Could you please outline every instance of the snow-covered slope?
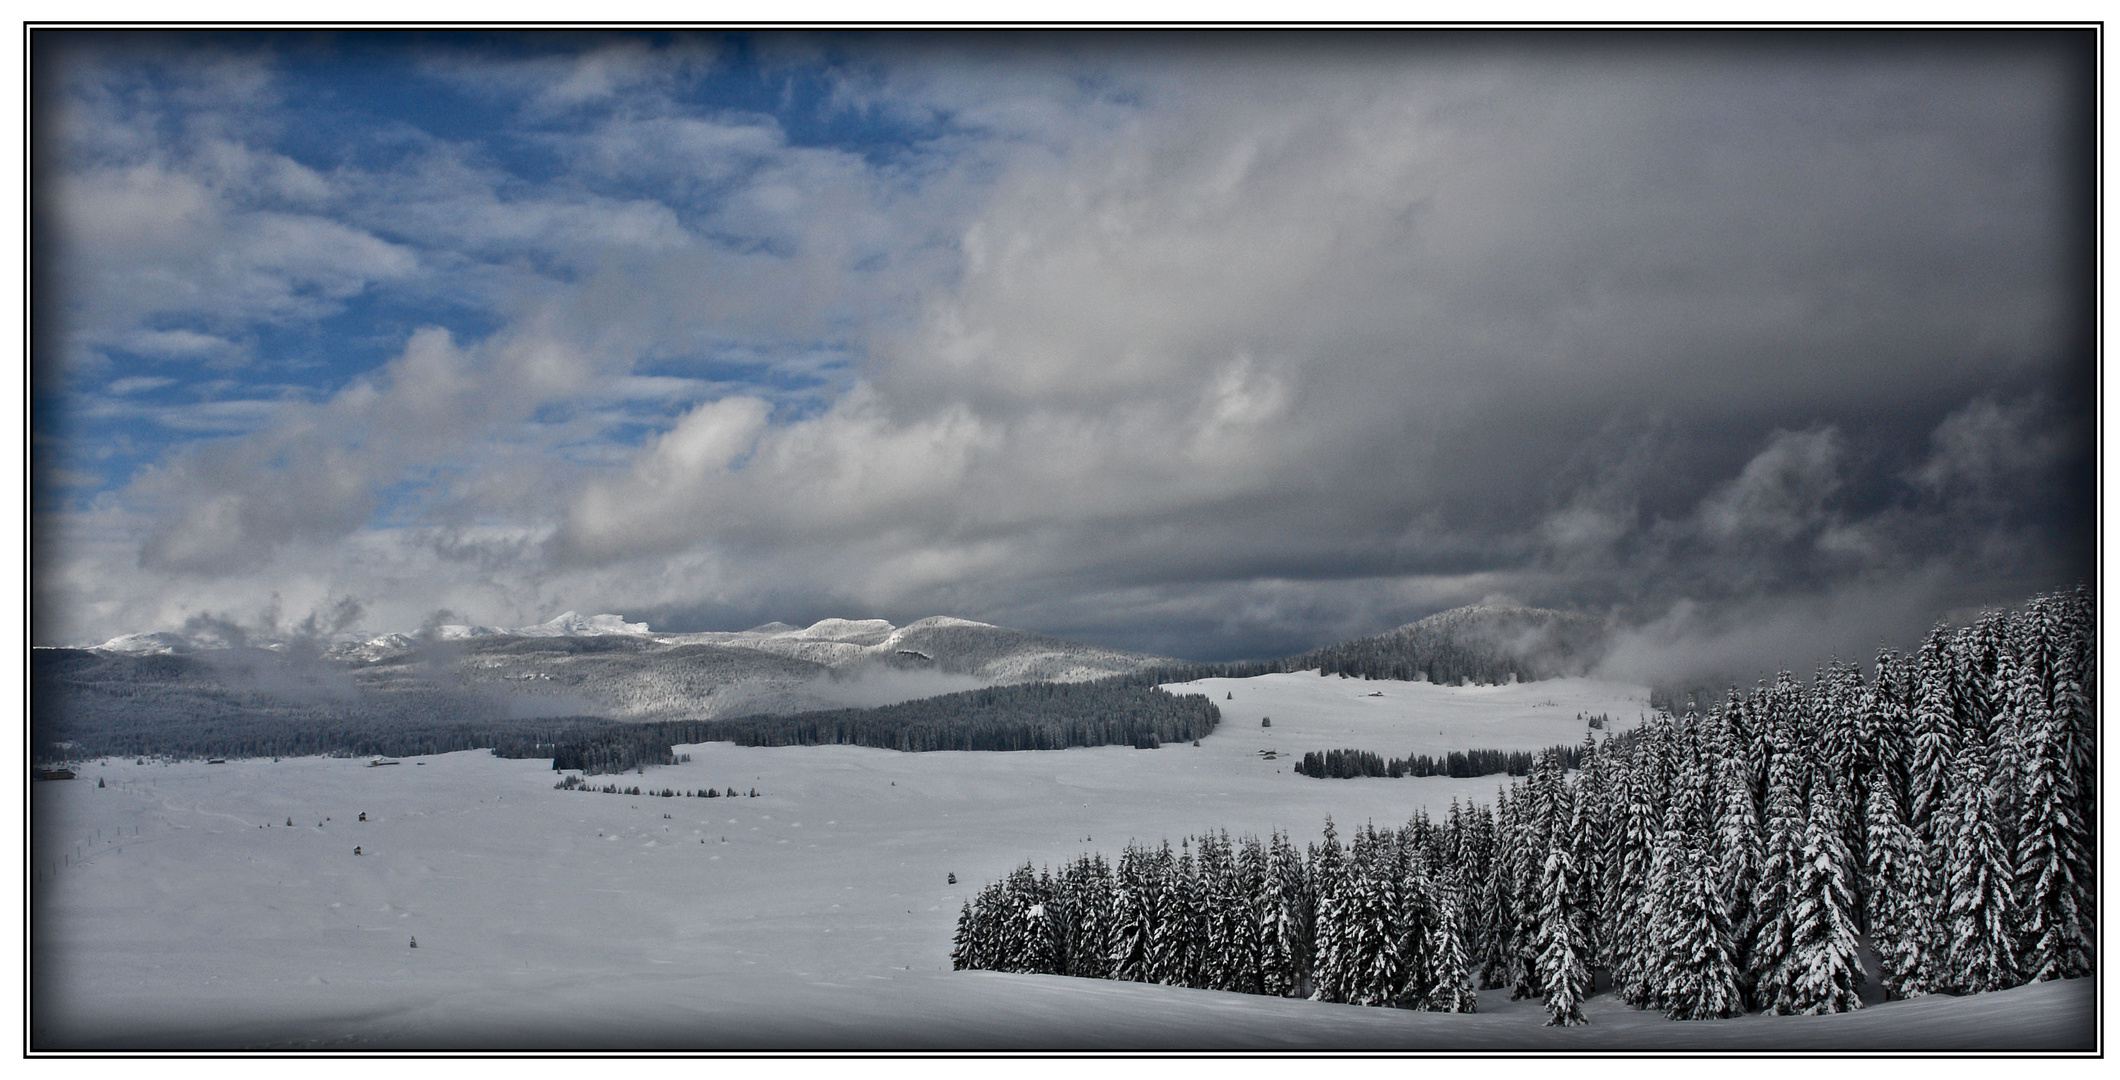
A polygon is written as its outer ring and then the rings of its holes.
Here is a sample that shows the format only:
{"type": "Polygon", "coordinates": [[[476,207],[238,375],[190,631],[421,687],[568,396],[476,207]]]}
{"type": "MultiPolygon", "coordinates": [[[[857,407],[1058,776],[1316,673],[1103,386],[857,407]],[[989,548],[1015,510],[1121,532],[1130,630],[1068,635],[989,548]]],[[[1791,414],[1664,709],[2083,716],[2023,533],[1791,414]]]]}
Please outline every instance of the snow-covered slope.
{"type": "Polygon", "coordinates": [[[165,654],[189,650],[192,646],[189,640],[180,635],[167,632],[126,633],[95,646],[98,651],[132,654],[165,654]]]}
{"type": "Polygon", "coordinates": [[[438,628],[437,635],[446,641],[474,637],[504,635],[530,637],[578,637],[620,634],[645,635],[649,633],[648,623],[626,623],[621,616],[610,614],[584,616],[569,610],[544,623],[507,630],[489,626],[445,625],[438,628]]]}
{"type": "Polygon", "coordinates": [[[1342,825],[1402,823],[1417,806],[1442,814],[1451,799],[1491,800],[1501,777],[1310,780],[1257,753],[1397,737],[1424,719],[1460,745],[1494,741],[1513,724],[1554,724],[1510,735],[1537,746],[1577,735],[1575,711],[1626,713],[1646,691],[1574,680],[1523,687],[1441,687],[1284,675],[1217,684],[1228,720],[1201,744],[1016,753],[905,753],[845,746],[746,748],[719,742],[686,748],[691,761],[622,779],[655,789],[758,788],[758,799],[657,798],[555,790],[547,763],[462,752],[369,769],[364,759],[308,758],[177,764],[89,763],[78,780],[33,785],[34,1043],[40,1048],[442,1049],[457,1048],[750,1049],[1728,1051],[2084,1050],[2097,1045],[2095,981],[2050,982],[1990,995],[1881,1003],[1844,1015],[1673,1022],[1598,994],[1585,1003],[1588,1027],[1547,1029],[1539,1002],[1483,991],[1476,1014],[1418,1013],[1137,984],[948,970],[958,905],[1027,859],[1037,866],[1218,828],[1316,841],[1327,813],[1342,825]]]}

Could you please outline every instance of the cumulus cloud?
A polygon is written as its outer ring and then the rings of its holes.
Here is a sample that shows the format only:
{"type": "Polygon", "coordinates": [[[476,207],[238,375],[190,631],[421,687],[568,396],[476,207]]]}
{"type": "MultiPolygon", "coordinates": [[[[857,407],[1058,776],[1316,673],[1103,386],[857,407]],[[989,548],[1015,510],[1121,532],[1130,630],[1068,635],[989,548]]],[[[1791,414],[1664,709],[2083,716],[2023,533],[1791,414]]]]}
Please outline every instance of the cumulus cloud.
{"type": "MultiPolygon", "coordinates": [[[[1188,656],[1292,651],[1494,595],[1613,613],[1645,628],[1629,665],[1667,645],[1728,638],[1728,655],[1800,640],[1805,619],[1881,633],[2088,571],[2080,481],[2088,441],[2083,279],[2069,269],[2081,205],[2069,68],[2049,52],[1905,43],[1801,53],[1735,37],[1656,50],[1636,42],[1167,40],[1150,43],[774,38],[754,50],[773,77],[829,89],[800,108],[714,106],[701,78],[735,61],[712,46],[675,54],[621,36],[518,61],[434,50],[421,70],[457,73],[505,122],[492,141],[398,130],[401,153],[326,170],[296,160],[269,130],[229,120],[166,147],[146,135],[114,135],[75,179],[121,196],[112,235],[148,237],[168,281],[203,260],[200,236],[236,241],[183,325],[156,323],[155,288],[126,293],[114,258],[79,256],[79,344],[196,364],[238,353],[256,326],[429,285],[485,321],[403,315],[373,368],[285,400],[236,439],[175,443],[63,528],[101,537],[50,568],[70,624],[131,630],[226,597],[359,598],[368,625],[401,630],[444,603],[473,621],[520,625],[569,606],[678,623],[949,613],[1188,656]],[[535,170],[498,152],[504,140],[539,150],[535,170]]],[[[178,389],[123,373],[104,400],[178,389]]],[[[246,69],[276,87],[302,76],[266,62],[246,69]]]]}

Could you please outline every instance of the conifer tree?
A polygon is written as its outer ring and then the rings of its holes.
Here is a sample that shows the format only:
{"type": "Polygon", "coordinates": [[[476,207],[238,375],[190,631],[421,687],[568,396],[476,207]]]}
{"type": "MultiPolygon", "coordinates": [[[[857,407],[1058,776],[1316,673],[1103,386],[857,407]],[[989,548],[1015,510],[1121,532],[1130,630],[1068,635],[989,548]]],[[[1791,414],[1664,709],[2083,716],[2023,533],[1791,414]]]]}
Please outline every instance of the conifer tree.
{"type": "Polygon", "coordinates": [[[1606,770],[1598,753],[1594,734],[1588,734],[1579,750],[1581,764],[1576,773],[1565,830],[1575,869],[1573,905],[1579,916],[1585,943],[1584,964],[1595,967],[1603,951],[1601,930],[1604,903],[1602,838],[1608,831],[1606,770]]]}
{"type": "Polygon", "coordinates": [[[1578,915],[1572,905],[1574,867],[1567,845],[1554,843],[1546,857],[1539,892],[1541,898],[1538,959],[1539,979],[1548,1016],[1547,1026],[1573,1026],[1585,1023],[1580,1004],[1589,994],[1592,976],[1584,962],[1584,942],[1578,915]]]}
{"type": "Polygon", "coordinates": [[[1854,915],[1856,900],[1848,853],[1842,844],[1844,801],[1828,773],[1813,776],[1790,920],[1790,941],[1780,980],[1786,997],[1777,1001],[1777,1011],[1811,1014],[1843,1012],[1861,1008],[1856,989],[1865,979],[1859,960],[1854,915]]]}
{"type": "Polygon", "coordinates": [[[1151,943],[1158,920],[1156,907],[1159,891],[1153,856],[1130,841],[1122,852],[1115,879],[1113,932],[1109,968],[1111,978],[1124,981],[1151,981],[1150,968],[1151,943]]]}
{"type": "Polygon", "coordinates": [[[1085,856],[1079,859],[1070,869],[1067,882],[1069,902],[1073,915],[1073,930],[1068,951],[1068,975],[1087,978],[1109,978],[1114,891],[1110,868],[1101,855],[1085,856]]]}
{"type": "Polygon", "coordinates": [[[1352,979],[1352,959],[1347,910],[1350,902],[1348,879],[1351,872],[1339,843],[1332,819],[1327,816],[1323,844],[1313,850],[1311,877],[1314,901],[1313,948],[1311,967],[1312,1000],[1344,1003],[1347,989],[1352,979]]]}
{"type": "Polygon", "coordinates": [[[1909,770],[1908,823],[1932,849],[1947,845],[1947,830],[1939,830],[1932,820],[1942,808],[1951,763],[1960,744],[1951,692],[1951,669],[1954,665],[1945,628],[1940,624],[1932,630],[1915,658],[1914,703],[1910,718],[1911,761],[1909,770]]]}
{"type": "Polygon", "coordinates": [[[1657,981],[1666,1015],[1674,1020],[1694,1020],[1737,1016],[1744,1012],[1744,995],[1739,985],[1736,949],[1718,879],[1723,871],[1706,843],[1694,836],[1673,837],[1679,847],[1671,856],[1663,909],[1666,927],[1657,981]]]}
{"type": "Polygon", "coordinates": [[[1230,991],[1239,989],[1249,968],[1248,945],[1251,938],[1248,906],[1236,881],[1234,850],[1225,831],[1201,836],[1198,848],[1199,895],[1202,901],[1200,933],[1201,941],[1200,984],[1208,989],[1230,991]]]}
{"type": "Polygon", "coordinates": [[[990,967],[976,937],[974,915],[971,902],[967,900],[963,905],[953,938],[951,956],[954,970],[985,969],[990,967]]]}
{"type": "Polygon", "coordinates": [[[1463,912],[1459,883],[1453,878],[1442,883],[1435,892],[1436,921],[1427,947],[1428,967],[1427,985],[1423,997],[1423,1007],[1431,1011],[1471,1013],[1477,1009],[1477,993],[1473,985],[1463,933],[1463,912]]]}
{"type": "Polygon", "coordinates": [[[1716,765],[1718,802],[1713,853],[1717,858],[1733,957],[1737,963],[1737,979],[1741,989],[1750,994],[1753,981],[1745,971],[1743,945],[1754,935],[1760,919],[1755,899],[1763,869],[1765,838],[1748,778],[1749,769],[1727,756],[1716,765]]]}
{"type": "Polygon", "coordinates": [[[1925,959],[1934,941],[1934,921],[1927,878],[1930,861],[1919,840],[1900,815],[1898,797],[1882,769],[1870,775],[1866,814],[1865,916],[1878,956],[1880,979],[1889,999],[1911,998],[1928,993],[1925,959]]]}
{"type": "Polygon", "coordinates": [[[1608,856],[1607,921],[1608,964],[1617,994],[1636,1008],[1646,1007],[1652,994],[1651,959],[1647,946],[1651,910],[1650,881],[1658,826],[1642,774],[1651,766],[1642,744],[1638,743],[1619,770],[1619,826],[1615,831],[1616,849],[1608,856]]]}
{"type": "Polygon", "coordinates": [[[1764,857],[1754,904],[1753,933],[1743,956],[1756,1008],[1785,1015],[1793,1005],[1792,990],[1787,981],[1796,890],[1803,858],[1806,819],[1804,799],[1804,767],[1793,742],[1777,740],[1774,756],[1768,767],[1767,809],[1764,818],[1764,857]]]}
{"type": "Polygon", "coordinates": [[[1285,834],[1275,829],[1269,847],[1270,866],[1266,881],[1267,894],[1264,906],[1267,921],[1262,949],[1262,992],[1273,996],[1300,997],[1309,995],[1309,960],[1312,954],[1312,907],[1306,867],[1285,834]]]}
{"type": "Polygon", "coordinates": [[[2022,922],[2017,966],[2027,981],[2078,977],[2091,972],[2091,940],[2083,900],[2082,882],[2092,864],[2084,839],[2088,831],[2071,818],[2078,804],[2074,789],[2076,778],[2065,762],[2068,737],[2062,721],[2051,711],[2039,710],[2026,723],[2030,729],[2015,861],[2016,907],[2022,922]]]}
{"type": "Polygon", "coordinates": [[[1232,954],[1224,963],[1228,989],[1251,994],[1264,994],[1268,926],[1266,900],[1270,868],[1266,851],[1256,836],[1246,835],[1234,847],[1234,863],[1225,885],[1214,901],[1216,909],[1226,921],[1223,931],[1232,954]]]}
{"type": "Polygon", "coordinates": [[[1395,1005],[1406,976],[1398,930],[1402,906],[1399,846],[1366,823],[1355,835],[1348,867],[1347,886],[1335,908],[1343,952],[1341,959],[1341,1000],[1355,1004],[1381,1006],[1395,1005]]]}
{"type": "Polygon", "coordinates": [[[2014,914],[2011,901],[2012,866],[1994,828],[1995,801],[1988,784],[1985,756],[1976,745],[1963,747],[1953,763],[1946,795],[1951,830],[1946,861],[1946,950],[1934,983],[1941,989],[1963,994],[2005,989],[2020,982],[2015,969],[2014,914]]]}
{"type": "MultiPolygon", "coordinates": [[[[1517,923],[1513,945],[1512,972],[1516,979],[1511,999],[1551,996],[1545,977],[1550,969],[1543,958],[1548,946],[1545,914],[1549,899],[1544,892],[1546,868],[1553,850],[1566,850],[1567,844],[1554,842],[1561,831],[1557,823],[1565,817],[1561,803],[1565,789],[1558,757],[1548,750],[1539,755],[1525,786],[1523,798],[1518,802],[1517,923]]],[[[1558,899],[1565,909],[1573,913],[1573,875],[1571,862],[1567,884],[1571,894],[1558,899]]],[[[1579,936],[1570,939],[1580,952],[1582,942],[1579,936]]]]}
{"type": "Polygon", "coordinates": [[[1201,907],[1197,900],[1197,880],[1188,837],[1174,859],[1167,842],[1157,856],[1162,870],[1157,883],[1159,894],[1156,907],[1160,917],[1150,933],[1148,969],[1150,981],[1177,986],[1198,986],[1198,965],[1202,932],[1201,907]]]}
{"type": "Polygon", "coordinates": [[[1497,790],[1492,829],[1493,847],[1488,872],[1479,888],[1476,921],[1477,925],[1476,982],[1481,989],[1497,989],[1514,986],[1515,977],[1512,967],[1518,903],[1516,868],[1518,864],[1517,839],[1514,826],[1515,811],[1507,788],[1497,790]]]}

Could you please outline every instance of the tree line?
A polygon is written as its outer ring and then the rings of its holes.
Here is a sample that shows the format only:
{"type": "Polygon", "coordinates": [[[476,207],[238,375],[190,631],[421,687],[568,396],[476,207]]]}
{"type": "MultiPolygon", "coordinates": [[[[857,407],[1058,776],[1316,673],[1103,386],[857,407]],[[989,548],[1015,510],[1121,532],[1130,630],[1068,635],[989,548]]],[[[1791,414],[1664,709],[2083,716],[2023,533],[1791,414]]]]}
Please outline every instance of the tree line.
{"type": "Polygon", "coordinates": [[[1202,695],[1173,695],[1130,675],[1080,683],[1027,683],[961,692],[887,706],[735,718],[628,723],[597,717],[508,719],[495,702],[473,695],[434,695],[411,690],[291,701],[228,685],[211,665],[190,657],[108,657],[81,650],[36,650],[32,668],[39,699],[32,715],[33,758],[43,763],[98,756],[256,757],[317,755],[412,756],[484,748],[503,758],[552,758],[554,770],[604,775],[674,762],[674,745],[720,741],[756,746],[843,744],[902,750],[1032,750],[1105,745],[1151,746],[1200,738],[1214,731],[1221,712],[1202,695]]]}
{"type": "Polygon", "coordinates": [[[1105,745],[1152,747],[1168,741],[1193,741],[1214,731],[1221,711],[1203,695],[1177,695],[1123,678],[1076,683],[1028,683],[979,689],[873,708],[827,710],[785,715],[608,725],[523,756],[552,756],[555,770],[576,770],[592,775],[672,762],[673,746],[722,740],[746,746],[854,745],[914,752],[953,750],[1001,751],[1042,750],[1105,745]]]}
{"type": "Polygon", "coordinates": [[[1363,827],[1344,852],[1328,818],[1324,842],[1296,853],[1286,838],[1187,838],[1176,855],[1129,845],[1116,870],[1089,855],[1053,875],[1020,868],[964,906],[953,955],[958,966],[1138,980],[1396,1007],[1471,1009],[1479,989],[1542,1000],[1552,1025],[1580,1024],[1594,972],[1605,971],[1622,1001],[1678,1019],[1852,1011],[1864,978],[1858,937],[1869,938],[1887,998],[1987,992],[2095,971],[2096,622],[2088,589],[2037,596],[2015,613],[1990,612],[1964,628],[1937,627],[1911,656],[1883,650],[1868,675],[1837,661],[1805,683],[1788,674],[1681,717],[1659,712],[1627,739],[1586,737],[1576,770],[1550,750],[1488,806],[1453,806],[1441,823],[1420,812],[1398,831],[1363,827]]]}
{"type": "Polygon", "coordinates": [[[1459,779],[1498,774],[1523,777],[1530,773],[1540,752],[1557,755],[1564,769],[1575,769],[1581,766],[1583,748],[1578,745],[1557,745],[1545,751],[1506,751],[1487,749],[1452,751],[1440,757],[1420,753],[1387,760],[1374,752],[1351,749],[1306,752],[1293,769],[1296,773],[1316,778],[1401,777],[1447,776],[1459,779]]]}

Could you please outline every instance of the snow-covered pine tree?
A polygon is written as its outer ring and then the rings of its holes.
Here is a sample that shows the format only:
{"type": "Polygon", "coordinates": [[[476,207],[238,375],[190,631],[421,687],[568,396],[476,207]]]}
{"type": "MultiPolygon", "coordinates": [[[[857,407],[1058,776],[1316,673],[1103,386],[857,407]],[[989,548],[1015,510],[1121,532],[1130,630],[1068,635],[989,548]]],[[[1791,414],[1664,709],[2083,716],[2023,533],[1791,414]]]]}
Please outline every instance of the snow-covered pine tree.
{"type": "MultiPolygon", "coordinates": [[[[1824,764],[1824,775],[1839,787],[1846,811],[1842,817],[1841,845],[1851,858],[1850,867],[1858,867],[1863,863],[1864,822],[1859,809],[1862,793],[1858,779],[1872,767],[1871,752],[1875,737],[1868,727],[1870,709],[1867,703],[1869,696],[1858,667],[1840,662],[1836,657],[1812,684],[1813,712],[1818,729],[1818,752],[1812,756],[1824,764]]],[[[1861,917],[1859,904],[1855,914],[1859,926],[1861,917]]],[[[1851,877],[1859,887],[1859,874],[1851,877]]]]}
{"type": "Polygon", "coordinates": [[[1051,971],[1054,951],[1050,925],[1045,918],[1046,907],[1037,872],[1027,862],[1011,872],[1002,885],[1003,902],[998,906],[1000,949],[1000,970],[1021,973],[1047,973],[1051,971]]]}
{"type": "Polygon", "coordinates": [[[2016,966],[2028,982],[2082,974],[2088,967],[2088,952],[2081,947],[2081,918],[2074,908],[2073,866],[2083,860],[2070,850],[2076,840],[2068,817],[2075,801],[2058,755],[2065,751],[2065,738],[2054,722],[2052,682],[2058,641],[2047,610],[2037,597],[2012,624],[2011,651],[2017,663],[2006,695],[2007,725],[2015,734],[2016,766],[2019,771],[2014,852],[2015,865],[2014,900],[2021,921],[2016,966]]]}
{"type": "Polygon", "coordinates": [[[1786,988],[1786,1012],[1816,1014],[1852,1011],[1861,1007],[1856,988],[1863,983],[1854,916],[1856,901],[1850,858],[1842,842],[1845,801],[1827,768],[1816,769],[1810,788],[1801,859],[1798,866],[1790,926],[1789,951],[1783,961],[1782,985],[1786,988]]]}
{"type": "Polygon", "coordinates": [[[963,905],[953,938],[951,954],[953,970],[982,969],[986,967],[977,937],[975,919],[972,904],[968,899],[963,905]]]}
{"type": "Polygon", "coordinates": [[[1725,755],[1715,762],[1717,809],[1714,846],[1707,852],[1718,861],[1720,890],[1725,900],[1732,954],[1737,966],[1736,978],[1741,989],[1749,995],[1753,984],[1743,965],[1744,944],[1750,940],[1759,920],[1755,899],[1764,862],[1765,839],[1750,781],[1750,770],[1742,761],[1725,755]]]}
{"type": "Polygon", "coordinates": [[[1402,868],[1398,845],[1388,836],[1380,834],[1367,823],[1355,833],[1348,867],[1347,886],[1337,910],[1344,950],[1340,999],[1353,1005],[1393,1006],[1404,983],[1405,971],[1399,949],[1402,868]]]}
{"type": "Polygon", "coordinates": [[[1586,950],[1580,920],[1572,905],[1575,869],[1567,844],[1553,842],[1546,856],[1539,891],[1541,903],[1538,927],[1538,979],[1548,1017],[1547,1026],[1573,1026],[1586,1023],[1580,1006],[1591,990],[1591,975],[1584,961],[1586,950]]]}
{"type": "Polygon", "coordinates": [[[1313,1001],[1343,1002],[1351,977],[1352,956],[1349,939],[1350,869],[1338,840],[1333,821],[1328,814],[1321,845],[1311,849],[1310,876],[1313,899],[1313,947],[1310,971],[1313,1001]]]}
{"type": "Polygon", "coordinates": [[[2037,596],[2027,605],[2020,637],[2021,670],[2013,705],[2027,714],[2023,790],[2018,822],[2016,893],[2023,926],[2018,967],[2027,980],[2074,977],[2093,970],[2095,933],[2095,726],[2087,687],[2094,655],[2085,636],[2093,629],[2077,605],[2088,600],[2080,593],[2037,596]]]}
{"type": "Polygon", "coordinates": [[[1867,863],[1865,867],[1865,915],[1880,966],[1880,979],[1889,1000],[1911,998],[1928,993],[1926,959],[1935,937],[1935,923],[1927,878],[1931,860],[1899,811],[1899,799],[1884,769],[1870,773],[1868,798],[1865,803],[1867,863]]]}
{"type": "Polygon", "coordinates": [[[1263,905],[1266,931],[1262,952],[1262,989],[1265,994],[1288,997],[1308,996],[1309,964],[1312,948],[1313,905],[1303,858],[1295,850],[1285,833],[1275,829],[1269,845],[1270,868],[1265,886],[1267,891],[1263,905]]]}
{"type": "Polygon", "coordinates": [[[1621,804],[1616,832],[1617,849],[1608,856],[1607,868],[1612,880],[1607,889],[1609,967],[1614,986],[1621,999],[1638,1008],[1645,1008],[1653,994],[1652,975],[1654,960],[1649,948],[1650,924],[1654,902],[1649,888],[1660,824],[1643,774],[1655,765],[1643,742],[1637,742],[1618,769],[1621,804]]]}
{"type": "Polygon", "coordinates": [[[1084,855],[1070,869],[1067,886],[1074,914],[1073,933],[1068,950],[1068,975],[1087,978],[1109,978],[1114,896],[1114,889],[1110,866],[1101,855],[1084,855]]]}
{"type": "Polygon", "coordinates": [[[1703,837],[1684,835],[1670,838],[1679,848],[1669,856],[1662,910],[1666,926],[1658,981],[1665,1014],[1676,1021],[1732,1017],[1744,1013],[1744,994],[1737,981],[1737,955],[1721,887],[1722,869],[1703,837]]]}
{"type": "Polygon", "coordinates": [[[1934,986],[1953,993],[1978,993],[2008,988],[2021,983],[2015,968],[2015,917],[2011,895],[2014,878],[2011,854],[2004,849],[1994,827],[1996,801],[1987,779],[1988,769],[1983,746],[1972,744],[1961,747],[1952,767],[1945,795],[1951,832],[1945,859],[1947,908],[1944,937],[1947,945],[1940,969],[1934,973],[1934,986]]]}
{"type": "Polygon", "coordinates": [[[1256,835],[1246,835],[1237,843],[1234,869],[1227,894],[1217,897],[1216,906],[1227,911],[1231,947],[1238,953],[1228,965],[1232,979],[1229,989],[1252,994],[1264,994],[1269,923],[1264,917],[1266,892],[1271,874],[1266,850],[1256,835]]]}
{"type": "Polygon", "coordinates": [[[1492,818],[1492,852],[1486,875],[1477,881],[1474,918],[1476,925],[1475,980],[1480,989],[1498,989],[1514,986],[1515,978],[1512,968],[1514,938],[1517,924],[1518,895],[1516,889],[1516,871],[1519,861],[1514,821],[1516,814],[1508,788],[1498,788],[1492,818]]]}
{"type": "Polygon", "coordinates": [[[1940,622],[1929,634],[1913,661],[1915,682],[1910,727],[1912,753],[1908,781],[1908,823],[1932,850],[1949,844],[1947,830],[1938,831],[1932,819],[1941,811],[1952,762],[1960,743],[1952,697],[1952,669],[1955,665],[1947,630],[1940,622]]]}
{"type": "Polygon", "coordinates": [[[1115,876],[1109,978],[1123,981],[1152,981],[1150,970],[1151,945],[1158,919],[1157,905],[1161,890],[1155,857],[1131,840],[1123,850],[1115,876]]]}
{"type": "Polygon", "coordinates": [[[1485,904],[1486,883],[1492,875],[1495,842],[1492,809],[1474,804],[1465,810],[1464,831],[1453,858],[1438,864],[1456,868],[1460,885],[1458,894],[1460,929],[1465,949],[1469,975],[1476,987],[1486,985],[1481,969],[1487,955],[1486,926],[1481,914],[1485,904]]]}
{"type": "Polygon", "coordinates": [[[1709,763],[1701,735],[1694,724],[1680,724],[1674,734],[1673,774],[1661,830],[1653,841],[1648,883],[1643,900],[1642,949],[1645,956],[1645,985],[1638,990],[1641,1007],[1667,1008],[1674,975],[1671,968],[1683,928],[1678,921],[1682,916],[1676,905],[1681,898],[1688,845],[1712,836],[1709,802],[1715,791],[1709,783],[1709,763]]]}
{"type": "Polygon", "coordinates": [[[1202,898],[1200,981],[1207,990],[1238,991],[1246,984],[1250,969],[1249,945],[1251,940],[1248,902],[1236,879],[1235,851],[1226,831],[1204,834],[1198,841],[1199,892],[1202,898]]]}
{"type": "Polygon", "coordinates": [[[1767,774],[1767,800],[1763,823],[1765,839],[1759,884],[1754,894],[1753,932],[1743,957],[1755,1008],[1784,1015],[1793,1007],[1792,989],[1787,982],[1796,890],[1804,853],[1806,767],[1794,742],[1777,738],[1767,774]]]}
{"type": "Polygon", "coordinates": [[[1422,1006],[1431,1011],[1471,1013],[1477,1009],[1477,993],[1473,984],[1464,941],[1461,881],[1451,875],[1438,880],[1433,894],[1435,921],[1427,951],[1428,984],[1422,1006]]]}
{"type": "MultiPolygon", "coordinates": [[[[1537,756],[1518,805],[1517,925],[1513,942],[1512,973],[1515,978],[1512,999],[1550,996],[1545,976],[1548,969],[1542,958],[1546,950],[1544,876],[1551,851],[1568,849],[1561,826],[1568,816],[1562,804],[1566,789],[1560,759],[1548,749],[1537,756]]],[[[1573,913],[1572,863],[1568,884],[1572,894],[1558,899],[1564,908],[1573,913]]]]}
{"type": "Polygon", "coordinates": [[[1571,811],[1564,825],[1576,871],[1573,904],[1579,914],[1585,940],[1584,963],[1596,968],[1603,951],[1602,933],[1604,893],[1602,837],[1609,832],[1607,771],[1601,761],[1593,731],[1587,734],[1579,750],[1581,763],[1576,771],[1571,811]]]}
{"type": "Polygon", "coordinates": [[[1818,738],[1815,756],[1828,774],[1839,777],[1855,775],[1863,752],[1861,703],[1862,689],[1859,671],[1834,657],[1823,671],[1814,676],[1810,694],[1818,738]]]}
{"type": "Polygon", "coordinates": [[[1167,985],[1199,987],[1199,963],[1204,934],[1203,905],[1199,902],[1197,874],[1189,837],[1181,842],[1181,851],[1174,857],[1166,841],[1158,856],[1165,869],[1159,880],[1160,892],[1157,908],[1161,917],[1151,932],[1148,969],[1151,981],[1167,985]]]}

